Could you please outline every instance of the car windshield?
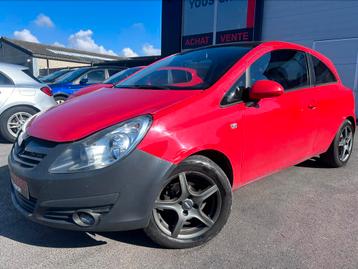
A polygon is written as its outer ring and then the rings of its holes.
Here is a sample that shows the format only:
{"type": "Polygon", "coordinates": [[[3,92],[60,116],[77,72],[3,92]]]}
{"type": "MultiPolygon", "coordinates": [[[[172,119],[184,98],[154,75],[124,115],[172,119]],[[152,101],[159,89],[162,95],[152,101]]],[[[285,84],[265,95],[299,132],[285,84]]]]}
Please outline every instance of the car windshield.
{"type": "Polygon", "coordinates": [[[66,73],[70,72],[69,71],[68,69],[61,69],[63,70],[59,70],[45,76],[39,78],[41,81],[46,82],[50,82],[58,78],[66,73]]]}
{"type": "Polygon", "coordinates": [[[115,86],[118,88],[164,89],[206,89],[215,83],[223,74],[227,72],[229,68],[247,53],[252,47],[238,46],[220,46],[185,52],[171,56],[148,67],[115,86]]]}
{"type": "Polygon", "coordinates": [[[54,82],[56,83],[67,83],[72,82],[78,78],[88,70],[90,68],[80,68],[69,72],[61,77],[54,82]]]}
{"type": "Polygon", "coordinates": [[[116,84],[122,81],[142,68],[140,67],[134,67],[132,68],[126,69],[117,73],[109,78],[102,83],[106,84],[116,84]]]}

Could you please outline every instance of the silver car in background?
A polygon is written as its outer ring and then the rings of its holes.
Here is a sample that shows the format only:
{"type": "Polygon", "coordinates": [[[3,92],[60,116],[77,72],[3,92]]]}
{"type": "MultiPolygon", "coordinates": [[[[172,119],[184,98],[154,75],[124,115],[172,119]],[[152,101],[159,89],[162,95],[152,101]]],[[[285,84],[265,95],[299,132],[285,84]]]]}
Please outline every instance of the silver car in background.
{"type": "Polygon", "coordinates": [[[22,66],[4,63],[0,63],[0,136],[10,142],[14,142],[23,124],[33,115],[37,113],[48,109],[56,104],[52,95],[51,89],[45,84],[34,78],[26,67],[22,66]]]}

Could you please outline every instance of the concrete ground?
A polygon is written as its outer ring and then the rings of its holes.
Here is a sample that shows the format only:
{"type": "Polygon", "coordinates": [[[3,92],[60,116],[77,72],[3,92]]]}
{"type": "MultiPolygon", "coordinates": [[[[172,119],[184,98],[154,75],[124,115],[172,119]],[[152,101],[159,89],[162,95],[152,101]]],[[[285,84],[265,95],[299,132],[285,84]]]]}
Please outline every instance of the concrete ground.
{"type": "Polygon", "coordinates": [[[7,158],[11,145],[7,144],[0,144],[0,268],[117,268],[326,268],[358,268],[358,146],[356,142],[356,150],[347,167],[338,169],[319,168],[314,162],[310,161],[291,168],[260,181],[248,185],[235,192],[232,213],[228,223],[220,234],[205,246],[187,250],[169,250],[158,248],[140,231],[109,233],[90,235],[85,233],[57,230],[38,225],[24,219],[13,207],[10,200],[7,158]]]}

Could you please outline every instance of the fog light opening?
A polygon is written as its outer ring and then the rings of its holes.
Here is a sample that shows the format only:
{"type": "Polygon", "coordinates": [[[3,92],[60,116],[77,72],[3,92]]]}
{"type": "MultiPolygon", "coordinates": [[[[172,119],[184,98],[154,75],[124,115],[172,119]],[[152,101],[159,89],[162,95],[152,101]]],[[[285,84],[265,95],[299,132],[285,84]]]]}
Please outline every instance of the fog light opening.
{"type": "Polygon", "coordinates": [[[91,212],[92,211],[85,211],[81,210],[75,212],[72,217],[75,224],[82,227],[88,227],[93,226],[97,224],[99,220],[100,214],[91,212]]]}

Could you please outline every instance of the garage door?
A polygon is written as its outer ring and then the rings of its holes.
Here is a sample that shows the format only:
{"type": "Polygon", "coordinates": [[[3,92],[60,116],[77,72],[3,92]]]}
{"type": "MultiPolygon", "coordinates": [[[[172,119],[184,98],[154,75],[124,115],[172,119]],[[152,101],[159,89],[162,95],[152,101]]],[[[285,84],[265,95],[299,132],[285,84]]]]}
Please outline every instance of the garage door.
{"type": "MultiPolygon", "coordinates": [[[[313,48],[321,52],[331,59],[334,62],[343,81],[343,83],[354,90],[356,99],[356,105],[358,102],[358,42],[358,38],[352,38],[348,39],[341,39],[318,41],[314,41],[313,48]]],[[[358,114],[358,110],[356,107],[356,114],[358,114]]]]}

